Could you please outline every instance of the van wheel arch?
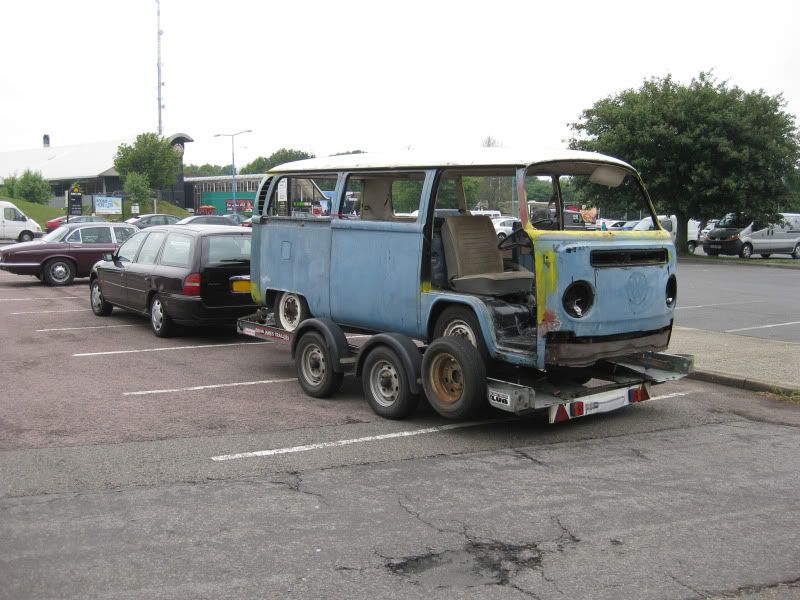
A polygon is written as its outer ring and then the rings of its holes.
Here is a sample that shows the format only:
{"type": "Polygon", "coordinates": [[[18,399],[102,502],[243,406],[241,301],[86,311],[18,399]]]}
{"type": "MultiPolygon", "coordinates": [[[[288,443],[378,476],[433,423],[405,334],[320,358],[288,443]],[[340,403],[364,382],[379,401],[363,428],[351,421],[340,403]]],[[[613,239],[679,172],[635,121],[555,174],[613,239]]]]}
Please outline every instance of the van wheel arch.
{"type": "Polygon", "coordinates": [[[34,238],[34,233],[28,230],[25,230],[20,233],[17,239],[18,242],[25,242],[32,241],[34,238]]]}

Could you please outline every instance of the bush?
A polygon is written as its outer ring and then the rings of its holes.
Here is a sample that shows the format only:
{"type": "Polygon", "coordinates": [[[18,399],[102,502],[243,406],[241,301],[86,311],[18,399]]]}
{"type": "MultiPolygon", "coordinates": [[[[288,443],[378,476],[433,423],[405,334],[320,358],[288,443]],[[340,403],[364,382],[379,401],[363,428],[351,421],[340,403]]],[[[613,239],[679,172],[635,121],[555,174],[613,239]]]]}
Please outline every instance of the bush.
{"type": "Polygon", "coordinates": [[[45,204],[52,196],[49,185],[42,177],[41,172],[34,172],[26,169],[20,177],[13,182],[13,192],[12,197],[21,199],[40,204],[45,204]]]}

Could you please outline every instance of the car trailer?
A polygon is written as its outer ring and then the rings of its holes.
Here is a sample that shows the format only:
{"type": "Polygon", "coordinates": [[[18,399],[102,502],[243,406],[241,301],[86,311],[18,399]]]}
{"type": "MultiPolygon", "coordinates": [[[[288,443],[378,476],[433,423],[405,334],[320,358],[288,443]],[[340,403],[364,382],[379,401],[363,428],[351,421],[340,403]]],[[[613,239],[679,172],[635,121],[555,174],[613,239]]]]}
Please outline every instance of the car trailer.
{"type": "Polygon", "coordinates": [[[590,368],[555,374],[529,368],[493,363],[486,365],[477,350],[466,338],[454,336],[437,338],[428,345],[420,345],[408,336],[396,333],[372,334],[361,347],[351,344],[340,326],[326,318],[310,318],[303,321],[291,332],[277,326],[272,312],[263,307],[257,313],[237,320],[237,330],[242,335],[289,344],[300,384],[306,394],[319,398],[330,397],[339,390],[345,373],[360,376],[365,396],[374,412],[386,418],[403,419],[416,409],[420,396],[424,394],[434,409],[444,417],[459,419],[470,417],[486,402],[500,410],[518,415],[547,410],[550,424],[611,411],[650,399],[651,385],[682,378],[693,370],[692,356],[647,352],[596,364],[590,368]]]}

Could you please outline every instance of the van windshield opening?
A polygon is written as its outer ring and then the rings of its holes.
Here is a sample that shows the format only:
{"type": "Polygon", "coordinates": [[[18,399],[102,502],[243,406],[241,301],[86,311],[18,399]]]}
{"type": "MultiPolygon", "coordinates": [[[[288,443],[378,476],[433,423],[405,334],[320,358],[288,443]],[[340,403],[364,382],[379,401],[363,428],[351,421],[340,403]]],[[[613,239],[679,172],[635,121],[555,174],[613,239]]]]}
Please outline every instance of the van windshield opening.
{"type": "Polygon", "coordinates": [[[742,229],[748,226],[752,220],[750,217],[741,213],[728,213],[716,224],[716,228],[731,228],[742,229]]]}

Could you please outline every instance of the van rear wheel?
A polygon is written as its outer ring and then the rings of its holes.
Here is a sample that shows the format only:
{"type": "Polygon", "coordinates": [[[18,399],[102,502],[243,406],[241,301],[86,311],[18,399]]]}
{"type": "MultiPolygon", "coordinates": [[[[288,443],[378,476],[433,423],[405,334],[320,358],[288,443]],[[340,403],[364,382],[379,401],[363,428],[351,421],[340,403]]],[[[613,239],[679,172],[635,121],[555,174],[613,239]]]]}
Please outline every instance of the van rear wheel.
{"type": "Polygon", "coordinates": [[[472,309],[464,306],[455,305],[447,308],[442,312],[436,322],[433,333],[433,339],[451,336],[460,337],[467,340],[477,349],[481,359],[487,363],[489,359],[489,353],[485,343],[480,325],[476,316],[472,309]]]}

